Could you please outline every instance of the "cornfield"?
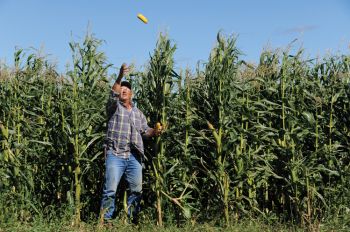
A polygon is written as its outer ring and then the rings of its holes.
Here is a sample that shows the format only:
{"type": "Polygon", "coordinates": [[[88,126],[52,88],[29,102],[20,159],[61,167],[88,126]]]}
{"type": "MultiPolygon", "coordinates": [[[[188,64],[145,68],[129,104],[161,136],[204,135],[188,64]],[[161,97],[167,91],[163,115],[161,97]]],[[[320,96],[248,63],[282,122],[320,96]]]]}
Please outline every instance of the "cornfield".
{"type": "MultiPolygon", "coordinates": [[[[167,130],[159,137],[145,141],[144,176],[142,209],[142,217],[153,221],[160,226],[170,223],[182,224],[214,221],[224,226],[244,218],[262,218],[270,222],[281,221],[307,226],[329,221],[335,221],[349,225],[350,217],[350,101],[350,55],[336,55],[306,60],[302,48],[291,55],[290,49],[262,52],[259,63],[254,65],[241,60],[242,52],[237,48],[235,36],[225,36],[219,33],[215,47],[211,51],[207,62],[198,66],[196,70],[176,69],[174,57],[176,46],[166,35],[161,34],[149,61],[144,70],[135,70],[127,77],[133,84],[135,104],[145,113],[151,127],[160,122],[167,130]]],[[[15,220],[32,221],[38,214],[54,216],[69,211],[73,223],[98,217],[104,170],[103,142],[106,129],[106,119],[105,106],[114,76],[108,75],[109,64],[103,52],[98,49],[101,41],[88,34],[82,43],[71,42],[72,63],[65,74],[59,74],[55,66],[49,63],[46,58],[35,54],[25,54],[22,49],[14,52],[14,68],[2,65],[0,69],[0,202],[0,221],[15,220]]],[[[122,183],[119,192],[118,210],[123,214],[123,198],[128,190],[122,183]]]]}

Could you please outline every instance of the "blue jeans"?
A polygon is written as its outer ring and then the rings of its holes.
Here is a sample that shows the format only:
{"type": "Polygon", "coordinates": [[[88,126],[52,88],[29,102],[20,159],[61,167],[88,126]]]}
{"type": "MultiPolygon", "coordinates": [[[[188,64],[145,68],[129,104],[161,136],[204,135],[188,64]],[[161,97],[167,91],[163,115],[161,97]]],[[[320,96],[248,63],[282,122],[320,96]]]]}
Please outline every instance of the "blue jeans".
{"type": "Polygon", "coordinates": [[[128,197],[128,216],[132,218],[132,219],[136,219],[137,215],[140,210],[140,206],[142,186],[142,165],[135,157],[131,152],[129,159],[120,158],[114,155],[111,150],[107,150],[105,164],[106,168],[105,177],[105,181],[102,195],[101,206],[101,212],[104,213],[104,219],[107,220],[112,219],[112,216],[115,210],[115,200],[117,188],[121,178],[124,173],[131,193],[128,197]]]}

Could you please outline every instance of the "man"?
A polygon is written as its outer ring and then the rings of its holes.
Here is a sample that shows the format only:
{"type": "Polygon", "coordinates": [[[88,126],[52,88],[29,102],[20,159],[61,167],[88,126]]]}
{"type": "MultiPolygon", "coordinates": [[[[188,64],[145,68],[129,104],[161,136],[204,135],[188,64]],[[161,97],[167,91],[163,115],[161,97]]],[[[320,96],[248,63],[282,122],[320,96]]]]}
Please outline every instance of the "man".
{"type": "Polygon", "coordinates": [[[112,88],[110,99],[107,104],[108,126],[106,137],[106,142],[105,165],[106,169],[105,176],[105,181],[102,195],[101,210],[105,222],[111,219],[115,209],[115,198],[118,185],[123,174],[124,174],[129,186],[130,192],[128,199],[128,215],[134,223],[137,219],[137,214],[140,210],[140,206],[142,186],[142,169],[141,158],[144,154],[144,150],[142,137],[148,137],[157,136],[161,133],[161,129],[158,130],[148,127],[146,119],[144,115],[132,102],[132,93],[131,84],[126,81],[121,82],[121,80],[128,71],[126,64],[123,64],[120,69],[118,77],[112,88]]]}

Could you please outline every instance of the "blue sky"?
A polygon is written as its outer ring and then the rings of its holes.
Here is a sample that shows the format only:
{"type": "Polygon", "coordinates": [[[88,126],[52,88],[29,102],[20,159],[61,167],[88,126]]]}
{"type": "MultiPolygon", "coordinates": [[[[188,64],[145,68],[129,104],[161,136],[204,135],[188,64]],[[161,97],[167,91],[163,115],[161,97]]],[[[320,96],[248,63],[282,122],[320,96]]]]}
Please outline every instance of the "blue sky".
{"type": "Polygon", "coordinates": [[[331,53],[338,53],[349,54],[350,38],[350,1],[346,0],[203,0],[177,0],[171,1],[149,0],[55,0],[0,0],[0,20],[1,24],[0,41],[0,61],[12,66],[15,47],[27,49],[33,47],[42,51],[52,62],[57,63],[59,70],[64,71],[66,64],[71,62],[71,56],[68,44],[72,40],[81,42],[89,27],[96,37],[106,42],[100,49],[106,53],[108,61],[119,67],[123,62],[130,63],[135,63],[138,68],[145,65],[154,49],[160,32],[167,32],[170,38],[177,46],[175,58],[177,68],[195,68],[197,61],[207,61],[211,49],[215,46],[217,32],[221,30],[225,35],[238,34],[237,46],[245,55],[240,58],[256,63],[262,50],[267,47],[272,48],[285,48],[293,39],[298,39],[294,46],[295,50],[302,45],[310,58],[331,53]],[[136,17],[138,13],[144,14],[149,20],[149,24],[144,24],[136,17]]]}

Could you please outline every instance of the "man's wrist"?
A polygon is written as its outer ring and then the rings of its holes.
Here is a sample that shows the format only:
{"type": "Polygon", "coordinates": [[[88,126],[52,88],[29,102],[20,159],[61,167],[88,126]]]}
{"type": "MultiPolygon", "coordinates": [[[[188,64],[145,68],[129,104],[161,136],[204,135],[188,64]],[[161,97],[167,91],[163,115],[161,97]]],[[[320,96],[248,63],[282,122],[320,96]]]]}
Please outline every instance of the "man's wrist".
{"type": "Polygon", "coordinates": [[[116,84],[120,84],[123,77],[124,76],[119,77],[119,75],[115,82],[116,84]]]}

